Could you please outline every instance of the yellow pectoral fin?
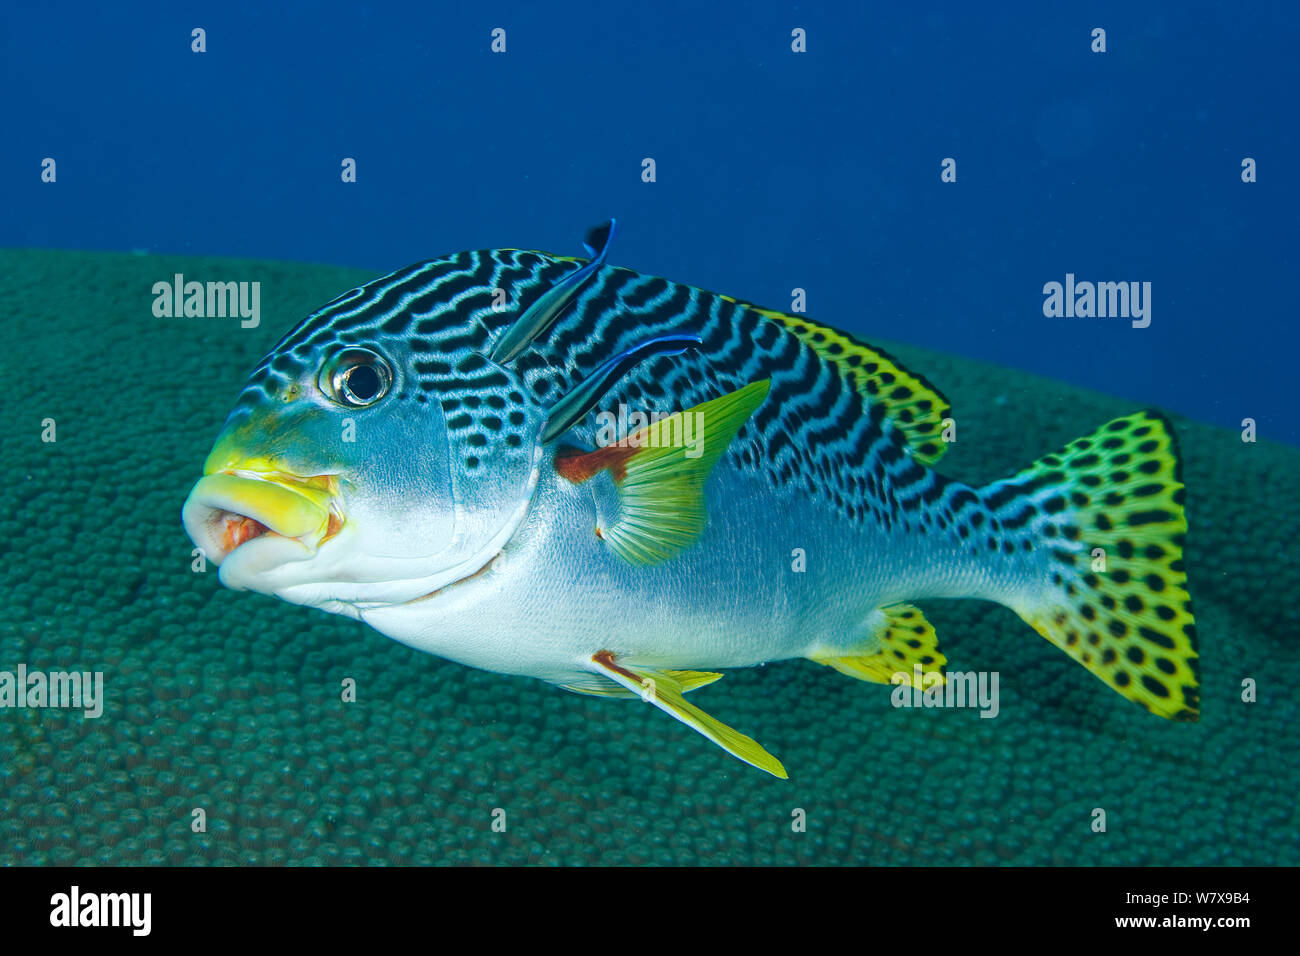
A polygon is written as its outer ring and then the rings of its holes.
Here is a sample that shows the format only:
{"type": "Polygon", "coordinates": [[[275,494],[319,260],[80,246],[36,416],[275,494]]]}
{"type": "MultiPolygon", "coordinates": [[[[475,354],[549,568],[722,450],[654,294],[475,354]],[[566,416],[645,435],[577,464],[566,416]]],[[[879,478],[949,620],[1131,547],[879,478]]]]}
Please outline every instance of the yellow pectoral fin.
{"type": "Polygon", "coordinates": [[[746,421],[766,398],[771,383],[765,379],[646,426],[618,443],[587,452],[562,447],[555,456],[555,469],[567,480],[578,485],[604,470],[611,474],[619,493],[618,516],[609,526],[596,529],[603,541],[627,562],[637,565],[653,565],[670,559],[698,542],[707,524],[704,489],[706,479],[746,421]]]}
{"type": "Polygon", "coordinates": [[[712,682],[722,675],[688,671],[657,671],[646,669],[633,669],[615,662],[613,653],[602,651],[591,657],[594,669],[698,732],[737,758],[782,779],[789,778],[783,765],[752,738],[742,734],[689,703],[683,697],[684,692],[712,682]]]}

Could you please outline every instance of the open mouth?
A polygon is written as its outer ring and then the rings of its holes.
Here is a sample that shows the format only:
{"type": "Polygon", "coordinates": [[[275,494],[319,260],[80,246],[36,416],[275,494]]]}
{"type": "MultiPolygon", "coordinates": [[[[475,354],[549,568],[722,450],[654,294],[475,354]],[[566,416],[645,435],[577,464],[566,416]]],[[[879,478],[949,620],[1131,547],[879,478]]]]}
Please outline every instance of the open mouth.
{"type": "Polygon", "coordinates": [[[342,529],[345,520],[339,505],[337,477],[329,475],[305,477],[276,472],[227,471],[205,476],[193,488],[183,508],[182,519],[187,532],[209,560],[218,566],[237,551],[265,566],[309,558],[342,529]]]}

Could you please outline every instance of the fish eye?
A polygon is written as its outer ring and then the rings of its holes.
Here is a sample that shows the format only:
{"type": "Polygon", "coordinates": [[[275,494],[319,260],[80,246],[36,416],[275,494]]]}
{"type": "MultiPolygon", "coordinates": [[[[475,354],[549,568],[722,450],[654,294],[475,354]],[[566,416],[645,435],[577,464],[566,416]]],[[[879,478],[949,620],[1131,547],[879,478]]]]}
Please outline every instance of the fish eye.
{"type": "Polygon", "coordinates": [[[348,407],[360,408],[371,405],[383,398],[391,387],[393,376],[390,365],[383,357],[368,349],[350,348],[338,354],[325,366],[321,379],[322,390],[333,400],[348,407]]]}

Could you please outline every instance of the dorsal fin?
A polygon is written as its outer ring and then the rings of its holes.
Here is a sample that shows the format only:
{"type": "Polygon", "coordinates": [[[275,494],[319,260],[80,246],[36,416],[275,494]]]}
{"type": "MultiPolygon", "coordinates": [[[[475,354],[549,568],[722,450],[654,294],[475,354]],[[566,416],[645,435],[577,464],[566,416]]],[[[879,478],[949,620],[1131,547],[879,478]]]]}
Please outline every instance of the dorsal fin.
{"type": "Polygon", "coordinates": [[[950,414],[951,404],[937,389],[921,376],[906,369],[883,349],[862,343],[849,334],[818,324],[804,317],[790,315],[767,309],[739,300],[732,300],[777,323],[814,350],[825,360],[836,365],[845,379],[869,402],[884,404],[886,415],[903,434],[915,460],[930,467],[947,451],[947,443],[942,440],[943,421],[950,414]]]}

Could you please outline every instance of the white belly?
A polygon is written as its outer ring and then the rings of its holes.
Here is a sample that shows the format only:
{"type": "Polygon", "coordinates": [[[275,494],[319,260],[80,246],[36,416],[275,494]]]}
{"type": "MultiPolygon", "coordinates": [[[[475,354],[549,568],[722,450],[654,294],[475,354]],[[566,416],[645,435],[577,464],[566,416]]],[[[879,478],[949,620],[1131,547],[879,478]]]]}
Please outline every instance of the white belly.
{"type": "Polygon", "coordinates": [[[594,533],[597,521],[593,495],[556,477],[540,482],[532,511],[510,544],[488,571],[423,601],[365,612],[363,619],[384,634],[423,651],[481,669],[564,682],[584,672],[593,653],[606,649],[632,666],[683,669],[737,668],[801,655],[812,645],[851,645],[863,639],[862,623],[881,598],[882,590],[870,582],[884,577],[882,542],[865,542],[863,528],[832,520],[814,500],[794,494],[777,496],[768,485],[732,473],[725,484],[711,479],[708,490],[709,526],[700,542],[676,558],[653,567],[632,566],[616,555],[594,533]]]}

